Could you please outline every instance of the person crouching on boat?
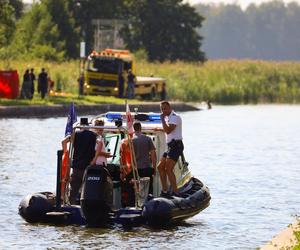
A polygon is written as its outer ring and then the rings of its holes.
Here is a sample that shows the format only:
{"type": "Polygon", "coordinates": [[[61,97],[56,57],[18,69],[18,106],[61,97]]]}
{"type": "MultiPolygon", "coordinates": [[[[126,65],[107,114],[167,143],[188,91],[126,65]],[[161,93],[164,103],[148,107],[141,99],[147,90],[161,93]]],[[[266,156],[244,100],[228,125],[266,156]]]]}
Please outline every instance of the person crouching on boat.
{"type": "Polygon", "coordinates": [[[133,205],[134,207],[134,197],[129,197],[131,186],[132,186],[128,177],[131,173],[132,171],[132,167],[131,152],[130,150],[128,138],[124,138],[121,143],[120,148],[120,179],[122,182],[122,205],[123,207],[130,206],[129,204],[133,205]]]}
{"type": "MultiPolygon", "coordinates": [[[[85,128],[81,128],[80,130],[75,132],[73,146],[74,150],[72,162],[71,167],[72,167],[72,171],[70,185],[70,189],[69,202],[72,204],[78,204],[77,199],[79,196],[79,192],[82,182],[83,177],[85,170],[91,161],[94,157],[95,153],[95,147],[97,135],[93,132],[85,128]]],[[[80,126],[88,126],[88,118],[80,118],[80,126]]],[[[62,140],[62,145],[66,145],[70,141],[71,137],[67,136],[62,140]]],[[[64,150],[67,146],[63,146],[64,150]]]]}
{"type": "Polygon", "coordinates": [[[122,140],[120,147],[120,165],[121,163],[120,172],[120,179],[123,181],[125,181],[127,175],[131,173],[132,169],[131,153],[130,151],[128,138],[126,138],[122,140]]]}
{"type": "MultiPolygon", "coordinates": [[[[152,139],[142,133],[142,127],[140,122],[134,122],[133,126],[134,130],[134,134],[132,140],[134,155],[136,160],[138,173],[140,177],[150,177],[150,183],[148,192],[151,194],[153,193],[153,176],[156,172],[156,165],[157,159],[154,145],[152,139]]],[[[125,188],[128,193],[128,206],[134,206],[135,204],[134,180],[134,176],[132,171],[131,162],[132,164],[130,148],[128,140],[127,138],[122,141],[120,152],[121,154],[121,162],[122,166],[121,171],[124,177],[123,179],[125,182],[125,188]]]]}
{"type": "MultiPolygon", "coordinates": [[[[97,128],[96,130],[97,136],[98,134],[95,147],[95,155],[91,162],[90,161],[90,165],[94,165],[107,166],[107,158],[109,158],[113,156],[108,152],[107,151],[106,153],[105,146],[103,135],[103,128],[97,128]]],[[[104,121],[102,120],[96,120],[94,124],[96,126],[104,126],[104,121]]]]}
{"type": "Polygon", "coordinates": [[[169,181],[173,190],[173,195],[180,196],[178,192],[175,175],[173,171],[175,165],[178,160],[180,155],[182,155],[184,147],[182,140],[182,122],[181,117],[172,110],[170,103],[166,101],[162,101],[160,105],[161,113],[161,120],[164,132],[166,133],[166,140],[168,148],[166,152],[163,155],[157,167],[160,174],[161,183],[162,185],[162,189],[161,196],[169,197],[167,183],[167,177],[169,181]]]}
{"type": "Polygon", "coordinates": [[[132,139],[137,166],[139,176],[142,177],[149,177],[150,179],[149,193],[152,194],[153,192],[153,177],[156,173],[156,167],[157,159],[156,154],[155,147],[151,138],[147,136],[142,133],[142,127],[140,122],[134,122],[133,126],[134,130],[134,135],[132,139]]]}

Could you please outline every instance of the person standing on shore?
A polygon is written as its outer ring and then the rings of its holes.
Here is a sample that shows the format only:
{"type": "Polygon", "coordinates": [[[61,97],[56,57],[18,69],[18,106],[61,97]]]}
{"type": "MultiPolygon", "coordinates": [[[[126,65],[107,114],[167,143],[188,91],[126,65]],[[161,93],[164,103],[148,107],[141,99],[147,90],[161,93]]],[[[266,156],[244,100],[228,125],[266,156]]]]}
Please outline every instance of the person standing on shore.
{"type": "Polygon", "coordinates": [[[30,85],[31,89],[31,98],[29,99],[32,99],[34,95],[35,87],[34,82],[36,79],[34,72],[34,70],[35,69],[31,68],[30,72],[29,76],[30,74],[31,87],[30,85]]]}
{"type": "Polygon", "coordinates": [[[31,95],[30,84],[31,84],[30,79],[29,69],[26,69],[26,70],[23,76],[23,81],[21,91],[20,98],[23,99],[31,99],[30,96],[31,95]]]}
{"type": "Polygon", "coordinates": [[[81,96],[84,94],[84,73],[82,72],[77,80],[78,82],[78,95],[81,96]]]}
{"type": "Polygon", "coordinates": [[[128,70],[127,80],[127,84],[126,97],[129,99],[133,99],[135,95],[135,75],[133,74],[131,69],[128,70]]]}
{"type": "Polygon", "coordinates": [[[172,110],[170,103],[166,101],[162,101],[160,105],[161,111],[161,120],[164,132],[166,133],[167,151],[163,155],[157,167],[159,172],[162,186],[162,190],[161,195],[163,197],[167,197],[170,195],[168,194],[167,179],[168,179],[170,183],[173,190],[172,195],[179,196],[175,175],[173,171],[176,163],[183,152],[184,146],[182,140],[182,122],[181,117],[172,110]]]}
{"type": "Polygon", "coordinates": [[[47,72],[46,74],[44,67],[43,69],[42,67],[41,72],[38,77],[38,93],[41,93],[41,97],[43,100],[47,92],[48,86],[48,77],[47,72]]]}

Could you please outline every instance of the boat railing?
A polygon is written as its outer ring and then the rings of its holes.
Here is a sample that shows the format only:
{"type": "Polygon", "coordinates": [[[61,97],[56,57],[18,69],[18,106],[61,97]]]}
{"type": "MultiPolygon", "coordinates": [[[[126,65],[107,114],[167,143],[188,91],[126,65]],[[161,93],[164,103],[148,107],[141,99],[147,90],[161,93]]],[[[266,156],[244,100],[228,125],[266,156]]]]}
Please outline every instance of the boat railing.
{"type": "MultiPolygon", "coordinates": [[[[90,126],[83,125],[80,125],[73,127],[73,131],[75,131],[75,129],[100,129],[107,130],[113,132],[121,132],[119,131],[126,133],[124,134],[128,134],[128,130],[126,127],[122,126],[119,127],[115,126],[100,126],[88,125],[90,126]]],[[[163,129],[159,127],[148,127],[146,128],[142,128],[142,132],[149,133],[159,133],[159,132],[163,133],[163,129]]]]}

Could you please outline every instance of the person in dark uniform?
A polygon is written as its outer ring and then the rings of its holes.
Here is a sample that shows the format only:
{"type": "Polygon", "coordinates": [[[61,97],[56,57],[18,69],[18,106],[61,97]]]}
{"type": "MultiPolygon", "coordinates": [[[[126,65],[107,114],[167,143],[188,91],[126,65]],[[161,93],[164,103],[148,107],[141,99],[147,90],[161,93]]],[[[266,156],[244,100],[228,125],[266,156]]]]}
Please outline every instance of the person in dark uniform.
{"type": "Polygon", "coordinates": [[[81,96],[84,94],[84,73],[81,73],[78,79],[77,78],[78,84],[78,88],[79,92],[78,90],[78,95],[81,96]]]}
{"type": "Polygon", "coordinates": [[[127,78],[127,82],[126,97],[129,99],[133,99],[135,95],[135,75],[133,74],[131,69],[129,69],[128,72],[127,78]]]}
{"type": "Polygon", "coordinates": [[[26,69],[26,70],[23,76],[23,81],[22,85],[20,98],[23,99],[32,99],[30,98],[31,94],[30,85],[31,84],[30,80],[30,76],[29,69],[26,69]]]}
{"type": "Polygon", "coordinates": [[[48,77],[47,73],[46,73],[44,68],[42,68],[41,72],[38,77],[38,93],[41,93],[41,97],[43,100],[47,92],[48,88],[48,77]]]}
{"type": "Polygon", "coordinates": [[[118,97],[121,98],[123,97],[124,87],[124,78],[122,72],[120,72],[118,76],[119,84],[119,88],[118,97]]]}
{"type": "Polygon", "coordinates": [[[166,95],[167,97],[166,90],[166,84],[164,81],[162,85],[161,97],[161,101],[166,100],[166,95]]]}
{"type": "Polygon", "coordinates": [[[30,74],[31,88],[31,98],[29,99],[32,99],[34,95],[35,87],[34,82],[36,79],[34,72],[34,70],[35,69],[31,68],[30,72],[29,76],[30,74]]]}
{"type": "MultiPolygon", "coordinates": [[[[84,173],[85,170],[88,166],[94,157],[95,153],[95,149],[97,134],[89,130],[85,129],[81,129],[80,131],[76,131],[75,133],[73,145],[74,149],[73,157],[71,166],[72,170],[70,185],[70,191],[69,200],[71,204],[77,204],[77,198],[79,194],[79,190],[81,186],[84,173]]],[[[81,118],[80,125],[88,125],[88,118],[81,118]]],[[[62,141],[63,149],[65,144],[70,140],[70,135],[62,141]]]]}

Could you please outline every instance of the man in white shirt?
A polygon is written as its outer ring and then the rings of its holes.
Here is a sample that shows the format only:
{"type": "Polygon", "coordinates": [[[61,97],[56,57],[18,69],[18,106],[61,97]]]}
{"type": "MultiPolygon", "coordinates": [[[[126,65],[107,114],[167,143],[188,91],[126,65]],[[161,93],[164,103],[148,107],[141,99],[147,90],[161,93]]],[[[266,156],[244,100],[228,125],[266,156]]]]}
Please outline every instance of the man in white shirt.
{"type": "Polygon", "coordinates": [[[166,141],[168,146],[168,150],[164,153],[157,167],[159,172],[162,186],[162,191],[161,196],[168,196],[167,178],[168,178],[173,190],[173,194],[171,195],[179,196],[176,182],[176,178],[173,170],[175,165],[178,160],[179,156],[181,156],[184,148],[182,140],[182,122],[181,117],[174,112],[171,107],[170,103],[166,101],[162,101],[160,105],[161,111],[161,120],[164,132],[166,133],[166,141]]]}

